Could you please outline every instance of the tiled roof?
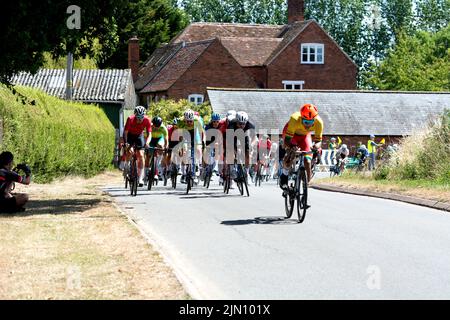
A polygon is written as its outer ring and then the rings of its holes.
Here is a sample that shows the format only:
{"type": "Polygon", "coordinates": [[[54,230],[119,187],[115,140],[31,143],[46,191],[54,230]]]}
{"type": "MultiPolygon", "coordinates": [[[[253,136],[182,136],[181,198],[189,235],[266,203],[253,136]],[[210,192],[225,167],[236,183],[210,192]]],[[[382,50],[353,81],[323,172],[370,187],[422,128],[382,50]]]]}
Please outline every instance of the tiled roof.
{"type": "Polygon", "coordinates": [[[156,49],[149,59],[145,62],[143,66],[139,69],[137,82],[136,80],[135,85],[136,90],[140,90],[144,88],[161,70],[173,57],[182,47],[182,42],[174,45],[166,45],[162,47],[156,49]]]}
{"type": "Polygon", "coordinates": [[[265,62],[265,65],[269,63],[295,39],[304,29],[311,21],[311,20],[307,21],[295,22],[286,26],[279,35],[282,40],[276,48],[270,54],[265,62]]]}
{"type": "Polygon", "coordinates": [[[283,25],[267,25],[249,24],[227,23],[193,23],[188,26],[176,37],[170,43],[184,42],[182,41],[188,42],[197,41],[219,37],[242,37],[265,38],[275,38],[281,32],[284,27],[283,25]]]}
{"type": "MultiPolygon", "coordinates": [[[[73,100],[90,101],[109,101],[113,102],[118,101],[124,101],[126,95],[133,83],[131,80],[131,73],[130,69],[120,70],[74,70],[73,87],[73,100]]],[[[53,96],[64,98],[66,90],[66,69],[41,69],[34,75],[25,72],[21,72],[11,78],[11,83],[18,85],[28,86],[40,89],[53,96]]]]}
{"type": "Polygon", "coordinates": [[[396,136],[409,135],[416,128],[423,126],[430,119],[440,114],[446,109],[450,109],[450,93],[425,93],[369,91],[314,91],[258,90],[218,89],[208,88],[208,96],[214,111],[223,114],[232,109],[245,111],[249,114],[250,120],[254,121],[257,129],[281,131],[292,113],[298,111],[300,105],[307,103],[313,103],[317,105],[321,116],[324,121],[324,135],[366,135],[373,134],[383,136],[396,136]]]}
{"type": "Polygon", "coordinates": [[[260,38],[238,37],[222,37],[220,39],[225,48],[229,51],[240,65],[244,67],[251,66],[262,66],[278,45],[282,42],[282,38],[260,38]]]}
{"type": "Polygon", "coordinates": [[[170,59],[157,73],[151,80],[141,91],[141,93],[164,91],[170,88],[173,84],[197,59],[209,46],[214,40],[208,40],[206,41],[194,42],[183,45],[172,55],[170,59]]]}

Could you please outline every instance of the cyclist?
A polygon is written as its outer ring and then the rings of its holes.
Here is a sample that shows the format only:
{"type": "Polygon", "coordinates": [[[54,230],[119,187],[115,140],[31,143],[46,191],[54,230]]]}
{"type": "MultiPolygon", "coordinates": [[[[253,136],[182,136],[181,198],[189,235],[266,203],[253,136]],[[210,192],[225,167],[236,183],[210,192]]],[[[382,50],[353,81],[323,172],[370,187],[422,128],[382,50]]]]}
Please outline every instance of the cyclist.
{"type": "Polygon", "coordinates": [[[126,122],[123,135],[123,140],[125,145],[127,145],[127,162],[129,161],[131,154],[129,146],[135,144],[138,152],[137,158],[138,162],[138,168],[139,186],[144,186],[144,180],[144,147],[148,148],[150,143],[151,135],[151,123],[150,119],[146,115],[146,111],[145,107],[141,106],[137,106],[134,111],[134,115],[129,116],[126,122]],[[144,142],[144,130],[148,136],[144,142]]]}
{"type": "MultiPolygon", "coordinates": [[[[194,150],[194,159],[196,167],[201,166],[202,152],[202,147],[205,143],[205,139],[206,135],[204,133],[203,121],[200,117],[195,115],[194,110],[189,109],[184,112],[184,117],[178,120],[178,125],[179,129],[183,129],[188,131],[190,136],[191,146],[194,150]]],[[[181,183],[185,183],[185,166],[182,166],[182,174],[181,183]]],[[[198,173],[196,169],[195,171],[196,173],[194,179],[194,183],[198,183],[198,173]]]]}
{"type": "MultiPolygon", "coordinates": [[[[150,147],[155,148],[166,149],[169,145],[169,138],[168,131],[167,127],[163,123],[162,117],[156,116],[152,120],[152,130],[151,134],[150,147]]],[[[159,172],[158,168],[160,167],[161,157],[162,153],[161,150],[157,150],[155,156],[156,166],[155,179],[159,177],[159,172]]],[[[149,169],[150,158],[150,154],[155,151],[151,149],[146,158],[146,177],[149,169]]],[[[164,165],[168,164],[167,163],[165,158],[164,165]]],[[[158,180],[163,180],[160,176],[158,180]]]]}
{"type": "MultiPolygon", "coordinates": [[[[247,113],[243,111],[236,112],[236,117],[234,120],[230,121],[228,125],[227,130],[231,130],[235,131],[239,129],[243,130],[245,134],[245,143],[244,147],[245,155],[245,165],[248,175],[248,172],[250,161],[253,151],[251,147],[253,145],[257,142],[257,138],[255,132],[255,126],[250,120],[249,122],[249,117],[247,113]]],[[[234,142],[234,147],[235,155],[238,150],[237,145],[237,137],[235,137],[234,142]]]]}
{"type": "MultiPolygon", "coordinates": [[[[280,178],[280,186],[283,190],[287,188],[289,170],[293,161],[295,161],[295,148],[299,146],[302,151],[309,152],[313,149],[320,150],[322,141],[323,125],[323,121],[319,115],[318,109],[315,105],[307,103],[307,104],[302,105],[299,111],[292,114],[289,121],[286,124],[283,130],[283,142],[286,154],[283,160],[283,167],[280,178]],[[314,144],[312,141],[311,132],[315,132],[315,137],[314,144]]],[[[306,155],[304,164],[306,171],[308,183],[310,182],[312,174],[311,165],[312,155],[306,155]]]]}
{"type": "Polygon", "coordinates": [[[360,142],[359,141],[358,146],[356,153],[356,158],[358,161],[358,165],[362,168],[364,165],[367,158],[369,154],[366,146],[360,142]]]}
{"type": "Polygon", "coordinates": [[[261,164],[267,171],[268,167],[268,163],[266,160],[269,156],[271,150],[272,144],[271,140],[267,134],[264,134],[257,142],[257,162],[255,166],[255,173],[257,173],[261,164]]]}
{"type": "Polygon", "coordinates": [[[219,129],[222,134],[222,154],[223,160],[221,164],[219,164],[220,180],[219,184],[223,184],[223,172],[225,167],[226,147],[226,131],[228,127],[231,123],[235,121],[237,111],[233,110],[229,110],[224,118],[220,120],[219,125],[219,129]]]}
{"type": "Polygon", "coordinates": [[[343,172],[345,165],[348,161],[348,157],[350,152],[346,144],[342,144],[340,148],[337,150],[336,157],[336,162],[339,163],[339,172],[343,172]]]}
{"type": "MultiPolygon", "coordinates": [[[[215,168],[216,162],[214,150],[215,149],[210,146],[212,145],[216,145],[220,142],[219,141],[215,141],[216,137],[212,135],[210,140],[206,142],[206,148],[210,149],[208,154],[207,157],[209,157],[208,161],[213,158],[213,163],[209,163],[213,167],[211,168],[215,168]]],[[[206,132],[211,129],[219,130],[220,129],[220,125],[221,117],[219,113],[213,113],[211,117],[211,119],[210,123],[205,126],[205,132],[206,132]]],[[[206,161],[205,160],[207,159],[203,159],[203,167],[205,168],[206,161]]],[[[221,139],[221,137],[218,138],[221,139]]]]}

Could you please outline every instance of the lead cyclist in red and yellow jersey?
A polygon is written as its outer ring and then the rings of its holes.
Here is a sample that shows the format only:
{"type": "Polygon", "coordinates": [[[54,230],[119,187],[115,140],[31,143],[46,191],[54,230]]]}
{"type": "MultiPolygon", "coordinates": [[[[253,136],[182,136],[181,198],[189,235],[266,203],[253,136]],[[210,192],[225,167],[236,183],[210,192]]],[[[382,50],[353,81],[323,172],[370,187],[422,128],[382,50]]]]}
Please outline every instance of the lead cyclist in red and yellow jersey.
{"type": "MultiPolygon", "coordinates": [[[[309,152],[312,150],[320,150],[322,141],[323,126],[323,121],[319,115],[317,107],[312,104],[304,104],[300,109],[300,111],[292,114],[289,121],[284,127],[282,136],[286,150],[286,154],[283,160],[283,168],[280,177],[280,186],[283,190],[287,187],[289,170],[295,158],[295,150],[298,146],[303,151],[309,152]],[[312,141],[311,133],[314,132],[314,144],[312,141]]],[[[305,155],[305,163],[304,163],[307,175],[308,183],[311,179],[312,174],[311,169],[311,155],[305,155]]]]}

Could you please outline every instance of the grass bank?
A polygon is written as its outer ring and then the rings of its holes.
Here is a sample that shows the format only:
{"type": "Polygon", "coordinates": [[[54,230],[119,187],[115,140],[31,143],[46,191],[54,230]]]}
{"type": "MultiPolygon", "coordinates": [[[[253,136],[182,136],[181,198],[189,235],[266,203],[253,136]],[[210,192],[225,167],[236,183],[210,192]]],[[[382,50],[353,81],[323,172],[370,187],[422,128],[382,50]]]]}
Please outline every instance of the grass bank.
{"type": "Polygon", "coordinates": [[[117,172],[108,172],[90,179],[68,177],[49,184],[33,184],[29,186],[17,186],[17,191],[29,192],[31,200],[25,213],[14,215],[0,214],[0,299],[185,299],[189,297],[162,258],[146,241],[135,227],[116,208],[108,196],[99,191],[98,187],[105,183],[121,182],[121,175],[117,172]]]}

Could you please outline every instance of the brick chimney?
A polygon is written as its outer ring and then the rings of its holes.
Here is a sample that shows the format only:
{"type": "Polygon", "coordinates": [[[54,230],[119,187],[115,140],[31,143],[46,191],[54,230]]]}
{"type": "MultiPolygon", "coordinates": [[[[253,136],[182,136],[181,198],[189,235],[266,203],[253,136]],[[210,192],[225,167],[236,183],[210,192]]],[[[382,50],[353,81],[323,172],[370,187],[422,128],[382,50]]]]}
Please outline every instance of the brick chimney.
{"type": "Polygon", "coordinates": [[[139,41],[137,37],[138,36],[134,36],[128,40],[128,68],[131,69],[131,70],[133,81],[136,81],[138,76],[139,64],[139,41]]]}
{"type": "Polygon", "coordinates": [[[288,23],[290,24],[297,21],[304,21],[304,1],[302,0],[288,0],[288,23]]]}

